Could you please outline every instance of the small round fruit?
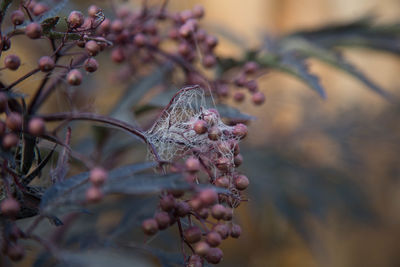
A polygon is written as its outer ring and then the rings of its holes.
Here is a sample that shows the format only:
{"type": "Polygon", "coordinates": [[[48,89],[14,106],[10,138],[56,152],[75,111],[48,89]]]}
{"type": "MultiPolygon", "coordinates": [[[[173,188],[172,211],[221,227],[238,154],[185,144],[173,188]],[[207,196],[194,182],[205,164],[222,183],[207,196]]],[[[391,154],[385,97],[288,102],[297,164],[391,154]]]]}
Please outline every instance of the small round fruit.
{"type": "Polygon", "coordinates": [[[154,217],[157,222],[159,229],[161,230],[165,229],[170,225],[171,221],[170,216],[167,212],[163,211],[159,212],[157,212],[154,217]]]}
{"type": "Polygon", "coordinates": [[[236,224],[233,224],[231,228],[231,229],[230,233],[231,237],[235,238],[239,238],[241,234],[242,231],[240,226],[236,224]]]}
{"type": "Polygon", "coordinates": [[[184,201],[180,201],[182,202],[178,202],[176,208],[176,214],[180,217],[184,217],[190,213],[190,207],[188,203],[184,201]]]}
{"type": "Polygon", "coordinates": [[[193,130],[198,134],[203,134],[207,132],[207,122],[203,120],[197,120],[193,125],[193,130]]]}
{"type": "Polygon", "coordinates": [[[19,139],[14,133],[8,133],[3,137],[2,144],[3,148],[7,150],[18,145],[19,139]]]}
{"type": "Polygon", "coordinates": [[[223,257],[223,253],[221,249],[217,248],[210,248],[205,256],[205,258],[208,262],[213,264],[217,264],[221,261],[223,257]]]}
{"type": "Polygon", "coordinates": [[[209,244],[204,241],[201,241],[197,243],[194,246],[194,250],[197,255],[201,256],[205,256],[208,252],[208,251],[210,248],[209,244]]]}
{"type": "Polygon", "coordinates": [[[2,201],[0,204],[0,210],[3,215],[6,216],[13,218],[15,218],[18,214],[20,210],[20,205],[18,201],[13,198],[7,198],[3,200],[2,201]]]}
{"type": "Polygon", "coordinates": [[[230,187],[229,186],[229,182],[230,183],[228,178],[225,176],[220,176],[222,177],[218,177],[215,181],[214,184],[219,187],[226,188],[230,187]]]}
{"type": "Polygon", "coordinates": [[[265,95],[261,92],[255,92],[252,96],[252,100],[255,105],[260,105],[264,103],[265,101],[265,95]]]}
{"type": "Polygon", "coordinates": [[[184,236],[185,240],[189,243],[195,243],[201,240],[202,234],[202,233],[199,227],[195,226],[192,226],[184,231],[184,236]]]}
{"type": "Polygon", "coordinates": [[[241,123],[237,124],[236,124],[233,129],[233,134],[241,139],[245,138],[248,132],[247,127],[247,126],[241,123]]]}
{"type": "Polygon", "coordinates": [[[92,58],[88,58],[84,63],[84,67],[86,71],[92,73],[90,72],[95,72],[98,68],[99,65],[96,59],[92,58]]]}
{"type": "Polygon", "coordinates": [[[15,71],[16,70],[20,67],[21,61],[20,63],[20,59],[17,55],[13,54],[10,54],[12,55],[7,55],[4,60],[4,66],[8,69],[15,71]]]}
{"type": "Polygon", "coordinates": [[[229,238],[228,237],[230,233],[229,228],[225,223],[220,223],[218,224],[213,227],[213,231],[217,232],[221,237],[223,239],[229,238]]]}
{"type": "Polygon", "coordinates": [[[148,219],[147,219],[142,222],[142,229],[146,235],[153,235],[158,232],[159,227],[158,229],[158,224],[156,220],[152,218],[148,219]]]}
{"type": "Polygon", "coordinates": [[[249,185],[249,179],[244,175],[239,175],[237,176],[236,176],[234,181],[235,187],[239,190],[245,190],[249,185]]]}
{"type": "Polygon", "coordinates": [[[67,21],[70,27],[73,28],[77,28],[81,26],[84,22],[84,15],[79,11],[72,11],[69,15],[67,21]]]}
{"type": "Polygon", "coordinates": [[[11,19],[12,23],[16,26],[23,24],[25,17],[24,13],[20,10],[16,10],[11,13],[11,19]]]}
{"type": "Polygon", "coordinates": [[[86,201],[89,203],[96,203],[100,202],[103,198],[104,196],[100,188],[96,186],[92,186],[88,188],[86,192],[86,201]]]}
{"type": "Polygon", "coordinates": [[[209,189],[205,189],[199,193],[199,198],[203,204],[203,206],[208,206],[214,204],[218,199],[218,195],[216,191],[214,189],[210,188],[209,189]]]}
{"type": "Polygon", "coordinates": [[[221,132],[219,128],[215,126],[213,127],[211,127],[208,131],[208,138],[211,140],[215,141],[219,139],[222,133],[221,132]]]}
{"type": "Polygon", "coordinates": [[[91,41],[86,42],[85,47],[86,50],[90,56],[95,56],[99,53],[100,49],[100,47],[97,43],[97,42],[93,40],[89,40],[91,41]]]}
{"type": "Polygon", "coordinates": [[[25,33],[29,38],[33,39],[37,39],[41,37],[42,35],[42,28],[40,24],[35,22],[31,22],[31,23],[27,25],[25,29],[25,33]]]}
{"type": "Polygon", "coordinates": [[[83,77],[81,73],[78,69],[71,69],[67,75],[67,81],[70,85],[75,86],[77,86],[81,84],[83,77]]]}
{"type": "Polygon", "coordinates": [[[201,165],[199,159],[198,159],[194,157],[189,157],[185,162],[186,170],[190,172],[196,172],[200,170],[201,165]]]}
{"type": "Polygon", "coordinates": [[[54,69],[55,65],[55,63],[53,59],[51,57],[47,56],[44,56],[40,58],[38,62],[39,69],[43,72],[48,72],[54,69]]]}
{"type": "Polygon", "coordinates": [[[223,218],[225,213],[225,207],[223,205],[219,204],[215,204],[211,209],[211,214],[215,219],[219,220],[223,218]]]}
{"type": "Polygon", "coordinates": [[[175,199],[170,195],[165,195],[161,197],[160,201],[160,205],[161,209],[168,212],[173,210],[175,208],[176,204],[175,199]]]}
{"type": "Polygon", "coordinates": [[[34,118],[29,121],[28,129],[29,133],[35,136],[40,136],[44,134],[45,132],[45,123],[43,119],[39,118],[34,118]]]}
{"type": "Polygon", "coordinates": [[[210,231],[206,236],[206,242],[212,247],[216,247],[220,245],[222,241],[220,234],[214,231],[210,231]]]}
{"type": "Polygon", "coordinates": [[[22,129],[23,120],[22,116],[19,113],[13,112],[9,114],[8,115],[6,119],[6,126],[10,129],[14,131],[18,131],[22,129]]]}
{"type": "Polygon", "coordinates": [[[104,184],[108,177],[108,174],[106,170],[101,167],[94,167],[90,172],[89,181],[95,186],[100,186],[104,184]]]}

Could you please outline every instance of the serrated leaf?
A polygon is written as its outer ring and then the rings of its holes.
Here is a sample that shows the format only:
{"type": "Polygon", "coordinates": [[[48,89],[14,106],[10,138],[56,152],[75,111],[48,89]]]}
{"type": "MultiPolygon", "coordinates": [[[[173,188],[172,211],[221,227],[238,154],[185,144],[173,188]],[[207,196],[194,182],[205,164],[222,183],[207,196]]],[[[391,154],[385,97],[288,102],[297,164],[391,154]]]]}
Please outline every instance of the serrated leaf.
{"type": "Polygon", "coordinates": [[[41,23],[41,24],[44,34],[48,34],[58,23],[60,18],[58,17],[52,17],[47,19],[42,22],[41,23]]]}
{"type": "Polygon", "coordinates": [[[294,76],[298,78],[308,85],[311,89],[315,90],[324,100],[326,97],[325,91],[323,88],[318,77],[315,75],[309,72],[307,65],[303,58],[297,58],[294,54],[288,53],[282,56],[268,54],[261,57],[258,62],[263,66],[269,68],[279,70],[294,76]]]}
{"type": "MultiPolygon", "coordinates": [[[[76,209],[77,205],[81,204],[80,202],[84,200],[85,192],[89,185],[87,185],[90,172],[85,172],[66,179],[63,181],[55,184],[45,191],[40,204],[40,210],[42,214],[50,214],[62,206],[62,210],[76,209]]],[[[116,180],[117,182],[124,177],[127,179],[131,178],[133,174],[155,167],[158,163],[150,162],[143,163],[130,165],[115,169],[109,172],[109,177],[107,183],[103,189],[105,193],[118,190],[116,185],[110,186],[111,191],[107,189],[107,184],[113,184],[116,180]]],[[[137,178],[134,175],[133,178],[137,178]]]]}

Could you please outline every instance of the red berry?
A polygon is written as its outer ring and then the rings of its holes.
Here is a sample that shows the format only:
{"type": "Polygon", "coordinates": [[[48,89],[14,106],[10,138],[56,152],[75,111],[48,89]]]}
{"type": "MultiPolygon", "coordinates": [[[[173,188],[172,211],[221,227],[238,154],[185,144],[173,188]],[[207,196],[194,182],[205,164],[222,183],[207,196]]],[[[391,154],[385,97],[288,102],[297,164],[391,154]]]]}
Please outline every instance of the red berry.
{"type": "Polygon", "coordinates": [[[83,78],[81,72],[77,69],[71,69],[67,75],[67,81],[70,85],[75,86],[77,86],[81,84],[83,78]]]}
{"type": "Polygon", "coordinates": [[[97,60],[96,60],[93,58],[88,58],[84,63],[84,67],[86,71],[91,72],[95,72],[98,68],[98,64],[97,60]]]}
{"type": "Polygon", "coordinates": [[[203,57],[202,63],[205,68],[210,68],[215,66],[217,62],[216,57],[212,55],[208,54],[203,57]]]}
{"type": "Polygon", "coordinates": [[[199,216],[204,219],[207,219],[209,215],[209,210],[207,208],[203,208],[199,210],[198,213],[199,216]]]}
{"type": "Polygon", "coordinates": [[[248,81],[245,85],[245,86],[249,91],[253,93],[257,91],[258,89],[258,85],[256,81],[255,80],[252,80],[248,81]]]}
{"type": "Polygon", "coordinates": [[[188,203],[190,207],[194,210],[198,210],[202,207],[202,203],[200,199],[198,198],[192,198],[188,203]]]}
{"type": "Polygon", "coordinates": [[[218,158],[216,162],[216,167],[222,172],[227,172],[229,169],[231,165],[231,161],[227,158],[223,157],[219,158],[218,158]]]}
{"type": "Polygon", "coordinates": [[[243,68],[244,72],[244,73],[249,74],[253,74],[257,71],[259,67],[258,63],[254,62],[255,61],[250,61],[245,64],[243,68]]]}
{"type": "Polygon", "coordinates": [[[221,261],[223,257],[223,253],[221,249],[217,248],[210,248],[205,256],[205,258],[208,262],[213,264],[217,264],[221,261]]]}
{"type": "Polygon", "coordinates": [[[20,10],[16,10],[11,13],[11,20],[13,24],[17,26],[18,25],[19,25],[23,24],[25,17],[24,13],[20,10]]]}
{"type": "Polygon", "coordinates": [[[230,233],[231,237],[235,238],[239,238],[241,234],[241,227],[238,225],[237,224],[233,224],[231,228],[231,229],[230,233]]]}
{"type": "Polygon", "coordinates": [[[168,211],[172,211],[175,207],[176,206],[175,199],[170,195],[164,195],[166,196],[162,196],[162,198],[160,200],[160,205],[161,209],[168,212],[168,211]]]}
{"type": "Polygon", "coordinates": [[[28,129],[29,133],[35,136],[40,136],[44,134],[45,132],[45,123],[43,119],[39,118],[34,118],[29,121],[28,129]]]}
{"type": "Polygon", "coordinates": [[[199,5],[195,5],[192,10],[193,14],[194,17],[197,18],[202,18],[204,16],[205,10],[204,12],[204,8],[203,6],[198,4],[199,5]]]}
{"type": "Polygon", "coordinates": [[[32,11],[35,16],[39,16],[43,14],[44,13],[49,10],[49,8],[46,4],[42,3],[39,3],[34,6],[33,11],[32,11]]]}
{"type": "Polygon", "coordinates": [[[234,101],[239,102],[237,103],[243,102],[245,98],[245,94],[242,92],[235,92],[233,96],[234,101]]]}
{"type": "Polygon", "coordinates": [[[190,207],[188,203],[184,201],[180,201],[182,202],[178,202],[176,208],[176,214],[180,217],[184,217],[189,214],[190,210],[190,207]]]}
{"type": "Polygon", "coordinates": [[[39,67],[42,72],[48,72],[54,69],[55,65],[55,63],[53,59],[51,57],[47,56],[44,56],[40,58],[38,62],[39,67]]]}
{"type": "Polygon", "coordinates": [[[42,33],[42,28],[40,24],[35,22],[31,22],[33,23],[28,24],[25,29],[25,33],[29,38],[33,39],[37,39],[41,37],[42,33]]]}
{"type": "Polygon", "coordinates": [[[2,144],[3,148],[6,149],[6,150],[18,145],[19,139],[16,135],[12,133],[8,133],[3,137],[2,144]]]}
{"type": "Polygon", "coordinates": [[[229,228],[225,223],[220,223],[218,224],[213,227],[213,231],[217,232],[221,237],[223,239],[229,238],[228,237],[230,233],[229,228]]]}
{"type": "Polygon", "coordinates": [[[184,237],[187,242],[191,243],[195,243],[201,240],[202,234],[202,233],[199,227],[195,226],[192,226],[184,231],[184,237]]]}
{"type": "Polygon", "coordinates": [[[215,219],[219,220],[223,218],[225,213],[225,207],[223,205],[219,204],[215,204],[211,209],[211,214],[215,219]]]}
{"type": "Polygon", "coordinates": [[[243,175],[239,175],[235,178],[234,182],[235,186],[238,190],[244,190],[248,187],[249,183],[249,181],[247,177],[243,175]]]}
{"type": "Polygon", "coordinates": [[[146,45],[147,41],[148,41],[147,36],[141,33],[139,33],[135,35],[134,38],[133,42],[136,46],[141,47],[145,45],[146,45]]]}
{"type": "Polygon", "coordinates": [[[69,15],[67,20],[71,28],[77,28],[81,26],[84,22],[84,15],[79,11],[72,11],[69,15]]]}
{"type": "Polygon", "coordinates": [[[194,250],[197,255],[202,256],[206,256],[207,253],[210,248],[209,244],[204,241],[199,241],[201,242],[196,243],[194,247],[194,250]]]}
{"type": "Polygon", "coordinates": [[[248,132],[247,127],[247,126],[241,123],[237,124],[236,124],[233,129],[233,134],[241,139],[245,138],[248,132]]]}
{"type": "Polygon", "coordinates": [[[95,186],[92,186],[88,188],[86,192],[86,201],[89,203],[96,203],[100,202],[103,198],[104,196],[100,188],[95,186]]]}
{"type": "Polygon", "coordinates": [[[122,48],[118,47],[116,48],[114,48],[111,53],[111,60],[117,63],[122,63],[125,59],[125,54],[122,48]]]}
{"type": "Polygon", "coordinates": [[[159,227],[158,229],[158,224],[156,220],[151,218],[152,219],[147,219],[143,221],[142,225],[142,229],[146,235],[153,235],[158,232],[159,227]]]}
{"type": "Polygon", "coordinates": [[[0,210],[3,215],[6,216],[14,218],[17,216],[20,210],[20,205],[18,201],[13,198],[5,198],[0,204],[0,210]]]}
{"type": "Polygon", "coordinates": [[[86,50],[90,56],[95,56],[99,53],[100,49],[100,47],[97,43],[97,42],[93,40],[89,40],[91,41],[86,42],[85,47],[86,50]]]}
{"type": "Polygon", "coordinates": [[[213,127],[211,127],[208,131],[208,138],[211,140],[215,141],[219,139],[221,135],[221,132],[219,128],[215,126],[213,127]]]}
{"type": "Polygon", "coordinates": [[[199,193],[199,198],[203,204],[204,206],[208,206],[214,204],[218,199],[218,195],[216,191],[214,189],[210,188],[209,189],[205,189],[199,193]]]}
{"type": "Polygon", "coordinates": [[[193,127],[194,131],[198,134],[203,134],[207,132],[207,122],[203,120],[197,120],[193,125],[193,127]]]}
{"type": "Polygon", "coordinates": [[[261,92],[255,92],[252,96],[252,100],[255,105],[260,105],[264,103],[265,101],[265,95],[261,92]]]}
{"type": "Polygon", "coordinates": [[[222,241],[222,239],[220,235],[216,232],[214,231],[210,231],[206,236],[206,240],[208,244],[212,247],[216,247],[220,245],[222,241]]]}
{"type": "Polygon", "coordinates": [[[12,54],[5,56],[4,63],[5,67],[9,69],[14,71],[18,69],[20,65],[20,58],[16,55],[12,54]]]}
{"type": "Polygon", "coordinates": [[[243,162],[243,156],[240,154],[239,154],[234,157],[234,161],[235,167],[236,167],[240,166],[243,162]]]}
{"type": "Polygon", "coordinates": [[[193,157],[189,157],[185,162],[186,170],[190,172],[196,172],[200,170],[201,166],[200,162],[197,158],[193,157]]]}
{"type": "Polygon", "coordinates": [[[105,170],[101,167],[94,167],[90,172],[89,181],[95,186],[100,186],[104,184],[108,177],[108,174],[106,170],[105,170]]]}
{"type": "Polygon", "coordinates": [[[170,225],[171,221],[170,216],[167,212],[162,211],[157,213],[156,213],[154,217],[155,217],[156,222],[157,220],[158,228],[161,230],[165,229],[170,225]]]}
{"type": "Polygon", "coordinates": [[[88,11],[88,15],[93,18],[96,18],[101,11],[102,11],[99,7],[95,5],[91,5],[90,7],[89,5],[88,11]]]}
{"type": "Polygon", "coordinates": [[[122,20],[118,19],[114,19],[116,20],[112,21],[111,26],[111,31],[117,33],[118,33],[122,32],[124,28],[124,24],[122,20]]]}
{"type": "Polygon", "coordinates": [[[218,177],[215,181],[214,184],[219,187],[228,188],[230,183],[228,178],[225,176],[220,176],[222,177],[218,177]]]}
{"type": "Polygon", "coordinates": [[[9,114],[8,113],[6,120],[6,126],[10,129],[14,131],[18,131],[22,129],[23,120],[22,116],[19,113],[13,112],[9,114]]]}
{"type": "Polygon", "coordinates": [[[226,206],[223,217],[222,219],[226,221],[228,221],[232,220],[233,216],[233,212],[231,208],[227,207],[226,206]]]}

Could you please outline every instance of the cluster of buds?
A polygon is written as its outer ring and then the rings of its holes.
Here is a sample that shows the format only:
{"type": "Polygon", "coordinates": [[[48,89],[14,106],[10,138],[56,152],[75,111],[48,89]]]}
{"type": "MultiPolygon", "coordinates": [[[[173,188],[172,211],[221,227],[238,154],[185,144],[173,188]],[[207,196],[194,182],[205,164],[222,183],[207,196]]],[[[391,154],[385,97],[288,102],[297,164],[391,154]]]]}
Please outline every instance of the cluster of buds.
{"type": "Polygon", "coordinates": [[[103,194],[101,190],[101,188],[104,184],[108,178],[108,174],[106,170],[105,170],[101,167],[95,167],[90,171],[89,178],[91,185],[87,190],[86,193],[86,199],[88,203],[96,203],[102,200],[103,198],[103,194]]]}
{"type": "Polygon", "coordinates": [[[159,204],[160,211],[155,214],[153,218],[143,221],[142,227],[144,232],[149,235],[154,235],[158,230],[162,230],[178,222],[182,238],[193,254],[185,260],[188,266],[202,266],[204,260],[213,264],[219,263],[223,256],[223,251],[218,247],[227,237],[238,238],[241,234],[241,227],[232,221],[234,210],[244,200],[243,191],[249,186],[249,179],[244,175],[239,173],[236,168],[242,163],[243,159],[240,153],[238,142],[247,135],[247,127],[243,124],[237,124],[231,127],[222,123],[218,113],[215,109],[208,109],[202,111],[196,120],[191,120],[191,126],[188,130],[194,132],[198,137],[197,141],[198,147],[191,149],[182,166],[174,165],[171,169],[176,171],[183,170],[186,174],[186,180],[193,185],[195,192],[184,195],[182,191],[176,190],[165,192],[161,197],[159,204]],[[182,218],[188,218],[189,224],[186,228],[179,223],[182,218]],[[203,190],[200,186],[206,186],[203,190]]]}

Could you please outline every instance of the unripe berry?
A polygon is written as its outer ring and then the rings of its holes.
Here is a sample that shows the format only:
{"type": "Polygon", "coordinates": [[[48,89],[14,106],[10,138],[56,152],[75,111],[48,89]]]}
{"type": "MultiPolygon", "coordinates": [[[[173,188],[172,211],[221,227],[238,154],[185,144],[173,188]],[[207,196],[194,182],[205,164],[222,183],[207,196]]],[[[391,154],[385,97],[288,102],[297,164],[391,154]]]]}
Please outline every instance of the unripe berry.
{"type": "Polygon", "coordinates": [[[220,157],[222,158],[218,158],[216,162],[216,166],[221,172],[225,172],[228,171],[231,164],[231,162],[228,158],[224,157],[220,157]]]}
{"type": "Polygon", "coordinates": [[[212,247],[216,247],[220,245],[222,241],[222,239],[220,235],[216,232],[214,231],[210,231],[206,236],[206,242],[212,247]]]}
{"type": "Polygon", "coordinates": [[[146,45],[146,44],[148,40],[147,41],[147,36],[141,33],[139,33],[135,35],[134,38],[133,42],[136,46],[141,47],[145,45],[146,45]]]}
{"type": "Polygon", "coordinates": [[[217,232],[221,237],[223,239],[224,239],[228,238],[230,231],[229,232],[229,227],[224,223],[220,223],[218,224],[213,227],[213,231],[217,232]]]}
{"type": "Polygon", "coordinates": [[[217,62],[216,57],[212,55],[208,54],[203,57],[202,63],[205,68],[210,68],[215,66],[217,62]]]}
{"type": "Polygon", "coordinates": [[[243,175],[237,175],[239,176],[235,177],[234,183],[236,188],[239,190],[244,190],[248,187],[249,183],[249,181],[247,177],[243,175]]]}
{"type": "Polygon", "coordinates": [[[104,184],[108,177],[108,174],[106,170],[105,170],[101,167],[94,167],[90,172],[89,181],[95,186],[100,186],[104,184]]]}
{"type": "Polygon", "coordinates": [[[85,47],[86,50],[90,56],[95,56],[99,53],[100,49],[100,47],[97,43],[97,42],[93,40],[89,40],[91,41],[86,42],[85,47]]]}
{"type": "Polygon", "coordinates": [[[235,92],[233,96],[234,101],[239,102],[237,103],[243,102],[245,98],[245,94],[242,92],[238,92],[240,91],[236,92],[235,92]]]}
{"type": "Polygon", "coordinates": [[[203,120],[197,120],[193,125],[193,127],[194,131],[198,134],[203,134],[207,132],[207,122],[203,120]]]}
{"type": "Polygon", "coordinates": [[[216,186],[224,188],[228,188],[229,187],[229,183],[230,183],[228,178],[225,176],[220,176],[222,177],[218,177],[215,181],[216,182],[214,182],[216,186]]]}
{"type": "Polygon", "coordinates": [[[42,33],[42,28],[40,24],[35,22],[31,22],[33,23],[28,24],[25,29],[25,33],[29,38],[33,39],[37,39],[41,37],[42,33]]]}
{"type": "Polygon", "coordinates": [[[202,233],[199,227],[195,226],[192,226],[184,231],[184,237],[187,242],[191,243],[195,243],[201,240],[202,234],[202,233]]]}
{"type": "Polygon", "coordinates": [[[203,261],[200,256],[196,255],[191,255],[189,258],[187,267],[203,267],[203,261]]]}
{"type": "Polygon", "coordinates": [[[194,246],[194,250],[197,255],[201,256],[205,256],[208,252],[208,251],[210,248],[209,244],[204,241],[201,241],[197,243],[194,246]]]}
{"type": "Polygon", "coordinates": [[[96,186],[92,186],[88,188],[86,192],[86,201],[89,203],[96,203],[100,202],[103,198],[104,196],[100,188],[96,186]]]}
{"type": "Polygon", "coordinates": [[[219,204],[215,204],[211,209],[211,214],[214,218],[218,220],[222,219],[225,213],[225,207],[223,205],[219,204]]]}
{"type": "Polygon", "coordinates": [[[205,12],[204,11],[204,7],[201,5],[198,4],[194,6],[192,10],[193,14],[194,17],[197,18],[201,18],[203,17],[205,12]]]}
{"type": "Polygon", "coordinates": [[[252,100],[255,105],[260,105],[264,103],[265,101],[265,95],[261,92],[255,92],[252,96],[252,100]]]}
{"type": "Polygon", "coordinates": [[[49,8],[46,4],[42,3],[39,3],[34,6],[33,11],[32,11],[35,16],[39,16],[43,14],[44,13],[49,10],[49,8]]]}
{"type": "Polygon", "coordinates": [[[43,72],[48,72],[54,69],[55,65],[55,63],[53,59],[51,57],[47,56],[44,56],[40,58],[38,62],[39,69],[43,72]]]}
{"type": "Polygon", "coordinates": [[[257,92],[258,88],[258,85],[256,81],[255,80],[252,80],[248,81],[245,85],[245,86],[249,91],[253,93],[257,92]]]}
{"type": "Polygon", "coordinates": [[[210,248],[207,253],[205,257],[205,258],[208,262],[213,264],[217,264],[221,261],[223,257],[223,253],[221,249],[217,248],[210,248]]]}
{"type": "Polygon", "coordinates": [[[204,206],[208,206],[214,204],[218,199],[218,195],[216,191],[214,189],[210,188],[209,189],[205,189],[199,193],[199,198],[202,202],[204,206]]]}
{"type": "Polygon", "coordinates": [[[156,213],[154,217],[157,222],[158,226],[159,229],[161,230],[165,229],[170,225],[171,221],[169,214],[166,212],[163,211],[156,213]]]}
{"type": "Polygon", "coordinates": [[[16,10],[11,13],[11,19],[12,23],[16,26],[23,24],[25,17],[24,13],[20,10],[16,10]]]}
{"type": "Polygon", "coordinates": [[[205,40],[207,45],[211,48],[217,47],[216,46],[218,43],[218,39],[214,36],[209,35],[205,38],[207,39],[205,40]]]}
{"type": "Polygon", "coordinates": [[[190,172],[196,172],[200,170],[200,162],[197,158],[193,157],[189,157],[185,162],[186,170],[190,172]]]}
{"type": "Polygon", "coordinates": [[[241,234],[242,231],[240,226],[236,224],[233,224],[231,228],[231,229],[230,233],[231,237],[235,238],[239,238],[241,234]]]}
{"type": "Polygon", "coordinates": [[[16,135],[12,133],[8,133],[3,137],[2,144],[3,148],[6,150],[18,145],[19,139],[16,135]]]}
{"type": "Polygon", "coordinates": [[[88,15],[93,18],[96,18],[97,16],[101,11],[101,9],[99,7],[95,5],[91,5],[90,7],[89,5],[88,11],[88,15]]]}
{"type": "Polygon", "coordinates": [[[111,60],[115,62],[116,63],[121,63],[126,59],[125,54],[122,48],[118,47],[117,47],[113,49],[111,53],[111,60]]]}
{"type": "Polygon", "coordinates": [[[189,214],[190,210],[190,207],[188,203],[183,201],[179,202],[178,202],[176,206],[176,214],[180,217],[184,217],[189,214]]]}
{"type": "Polygon", "coordinates": [[[240,166],[243,162],[243,156],[240,154],[239,154],[234,157],[234,161],[235,167],[236,167],[240,166]]]}
{"type": "Polygon", "coordinates": [[[8,113],[6,120],[6,126],[10,129],[14,131],[18,131],[22,129],[23,120],[21,115],[19,113],[13,112],[9,114],[8,113]]]}
{"type": "Polygon", "coordinates": [[[248,132],[247,127],[247,126],[241,123],[237,124],[236,124],[233,129],[233,134],[241,139],[245,138],[248,132]]]}
{"type": "Polygon", "coordinates": [[[170,195],[164,195],[166,196],[162,196],[160,200],[160,205],[161,209],[167,212],[172,211],[175,207],[176,206],[175,199],[170,195]]]}
{"type": "Polygon", "coordinates": [[[249,74],[253,74],[257,71],[259,67],[258,63],[254,62],[255,61],[250,61],[245,64],[243,68],[244,72],[244,73],[249,74]]]}
{"type": "Polygon", "coordinates": [[[221,135],[221,132],[219,128],[215,126],[213,127],[211,127],[208,131],[208,138],[211,140],[215,141],[219,139],[221,135]]]}
{"type": "Polygon", "coordinates": [[[13,54],[9,54],[11,55],[7,55],[4,60],[4,66],[9,69],[14,71],[18,69],[20,65],[20,59],[17,55],[13,54]]]}
{"type": "Polygon", "coordinates": [[[154,235],[159,230],[158,225],[156,220],[151,218],[152,219],[147,219],[143,221],[142,225],[142,229],[146,235],[154,235]]]}
{"type": "Polygon", "coordinates": [[[2,215],[7,216],[13,218],[15,218],[18,214],[20,210],[20,205],[18,201],[13,198],[5,198],[0,204],[0,210],[2,214],[2,215]]]}
{"type": "Polygon", "coordinates": [[[69,15],[67,21],[70,27],[73,28],[77,28],[81,26],[84,22],[84,15],[79,11],[72,11],[69,15]]]}
{"type": "Polygon", "coordinates": [[[75,86],[77,86],[81,84],[83,78],[81,72],[77,69],[71,69],[67,75],[67,81],[70,85],[75,86]]]}
{"type": "Polygon", "coordinates": [[[87,72],[94,72],[98,69],[98,65],[99,65],[96,59],[92,58],[88,58],[84,63],[84,67],[87,72]]]}
{"type": "Polygon", "coordinates": [[[29,133],[35,136],[40,136],[44,134],[45,132],[45,123],[43,119],[39,118],[34,118],[29,121],[28,129],[29,133]]]}
{"type": "Polygon", "coordinates": [[[25,251],[22,245],[14,243],[9,243],[7,247],[6,255],[13,261],[19,261],[23,259],[25,254],[25,251]]]}

